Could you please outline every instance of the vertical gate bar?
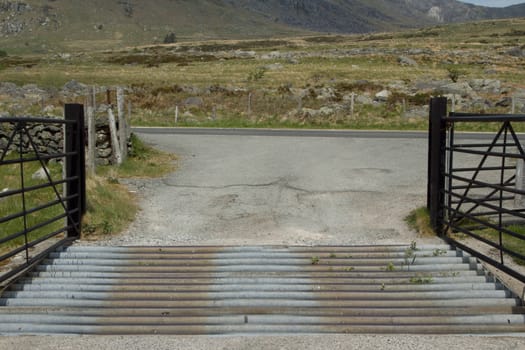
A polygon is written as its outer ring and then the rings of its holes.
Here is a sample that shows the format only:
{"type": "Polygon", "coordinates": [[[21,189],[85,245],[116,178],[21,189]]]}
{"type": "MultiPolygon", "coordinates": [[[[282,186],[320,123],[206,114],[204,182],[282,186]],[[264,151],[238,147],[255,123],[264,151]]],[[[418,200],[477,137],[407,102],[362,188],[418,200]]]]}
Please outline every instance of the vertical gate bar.
{"type": "Polygon", "coordinates": [[[29,264],[29,252],[27,232],[27,214],[26,201],[25,178],[24,170],[23,151],[23,132],[25,128],[25,123],[18,123],[19,135],[19,148],[20,174],[22,202],[23,219],[24,239],[24,246],[25,250],[26,264],[29,264]]]}
{"type": "Polygon", "coordinates": [[[454,168],[453,161],[455,137],[455,132],[454,123],[451,123],[450,127],[448,130],[448,151],[446,151],[447,159],[446,172],[448,175],[447,187],[448,196],[446,205],[447,209],[446,215],[448,222],[447,226],[444,231],[446,235],[452,223],[450,219],[452,215],[452,197],[453,179],[452,175],[453,175],[454,168]]]}
{"type": "MultiPolygon", "coordinates": [[[[501,188],[499,192],[500,192],[499,199],[499,205],[498,222],[499,244],[500,262],[503,266],[504,263],[503,246],[503,235],[502,231],[503,221],[502,215],[503,203],[503,188],[501,188]]],[[[505,122],[504,125],[505,125],[504,138],[502,153],[503,154],[502,161],[502,165],[500,173],[500,186],[504,187],[504,181],[506,158],[507,145],[509,122],[505,122]]]]}
{"type": "Polygon", "coordinates": [[[442,235],[443,210],[444,200],[444,176],[445,154],[446,124],[444,119],[447,113],[447,99],[443,97],[431,98],[430,104],[429,125],[429,153],[428,176],[428,193],[427,202],[430,215],[430,223],[432,227],[438,235],[442,235]]]}
{"type": "Polygon", "coordinates": [[[66,124],[66,135],[65,139],[66,153],[72,153],[74,154],[66,157],[66,178],[78,177],[78,180],[70,181],[67,182],[67,197],[76,195],[76,197],[68,200],[68,232],[68,237],[73,238],[77,238],[80,236],[82,215],[85,209],[85,170],[84,145],[84,119],[83,106],[79,104],[65,104],[65,116],[66,120],[75,122],[66,124]]]}

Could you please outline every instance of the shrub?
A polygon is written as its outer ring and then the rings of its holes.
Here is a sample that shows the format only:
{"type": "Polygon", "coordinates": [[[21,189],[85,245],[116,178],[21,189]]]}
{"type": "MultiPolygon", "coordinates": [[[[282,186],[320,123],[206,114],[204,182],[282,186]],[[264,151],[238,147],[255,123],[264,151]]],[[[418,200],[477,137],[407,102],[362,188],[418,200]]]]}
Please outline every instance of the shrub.
{"type": "Polygon", "coordinates": [[[163,41],[164,44],[169,44],[176,43],[176,37],[175,33],[171,32],[165,36],[165,37],[163,41]]]}

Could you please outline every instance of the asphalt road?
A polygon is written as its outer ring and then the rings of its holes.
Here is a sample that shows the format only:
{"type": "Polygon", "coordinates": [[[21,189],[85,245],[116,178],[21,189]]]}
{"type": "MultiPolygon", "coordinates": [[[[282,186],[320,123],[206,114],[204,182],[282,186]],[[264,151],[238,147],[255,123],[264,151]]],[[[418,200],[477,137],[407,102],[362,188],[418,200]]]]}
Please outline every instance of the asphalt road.
{"type": "Polygon", "coordinates": [[[108,244],[144,245],[203,244],[346,244],[409,243],[417,236],[406,227],[404,218],[411,210],[426,204],[427,168],[427,142],[425,133],[405,132],[401,133],[310,130],[208,129],[134,129],[145,141],[161,149],[178,154],[178,171],[162,180],[131,183],[142,198],[142,211],[137,220],[126,233],[110,240],[108,244]]]}

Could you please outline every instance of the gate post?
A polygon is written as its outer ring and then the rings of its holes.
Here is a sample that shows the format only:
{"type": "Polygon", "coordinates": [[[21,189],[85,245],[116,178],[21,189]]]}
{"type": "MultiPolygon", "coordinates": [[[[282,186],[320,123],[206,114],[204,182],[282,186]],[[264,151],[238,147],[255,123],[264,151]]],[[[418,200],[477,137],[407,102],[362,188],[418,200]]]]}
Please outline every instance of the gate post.
{"type": "Polygon", "coordinates": [[[446,123],[444,120],[447,114],[447,100],[444,96],[430,99],[428,154],[428,173],[427,196],[427,208],[430,214],[430,225],[439,236],[443,235],[442,228],[444,213],[445,167],[446,141],[446,123]]]}
{"type": "Polygon", "coordinates": [[[65,111],[66,126],[65,141],[65,152],[72,155],[66,156],[66,176],[67,182],[66,197],[75,196],[67,201],[68,217],[67,216],[68,232],[68,237],[73,238],[79,238],[81,230],[81,219],[87,208],[86,201],[85,147],[84,120],[84,107],[80,104],[65,104],[65,111]],[[77,177],[76,181],[70,179],[77,177]]]}

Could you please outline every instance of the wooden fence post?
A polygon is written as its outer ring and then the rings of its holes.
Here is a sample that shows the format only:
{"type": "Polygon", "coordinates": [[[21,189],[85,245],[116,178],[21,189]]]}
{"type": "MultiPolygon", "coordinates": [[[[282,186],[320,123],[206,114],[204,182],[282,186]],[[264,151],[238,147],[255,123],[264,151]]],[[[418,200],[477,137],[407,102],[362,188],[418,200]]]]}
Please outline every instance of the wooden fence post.
{"type": "Polygon", "coordinates": [[[252,94],[251,91],[248,95],[248,114],[249,118],[251,116],[252,104],[252,94]]]}
{"type": "Polygon", "coordinates": [[[125,103],[124,96],[124,89],[121,87],[117,87],[117,105],[118,123],[119,127],[118,129],[120,152],[121,150],[121,163],[127,159],[127,143],[128,139],[127,134],[127,124],[125,116],[125,112],[124,107],[125,103]]]}
{"type": "Polygon", "coordinates": [[[87,123],[88,135],[87,133],[88,141],[88,153],[87,166],[88,174],[91,176],[95,175],[96,171],[96,153],[97,155],[96,138],[95,108],[95,87],[93,87],[93,93],[89,92],[87,98],[87,106],[86,110],[87,114],[87,123]]]}

